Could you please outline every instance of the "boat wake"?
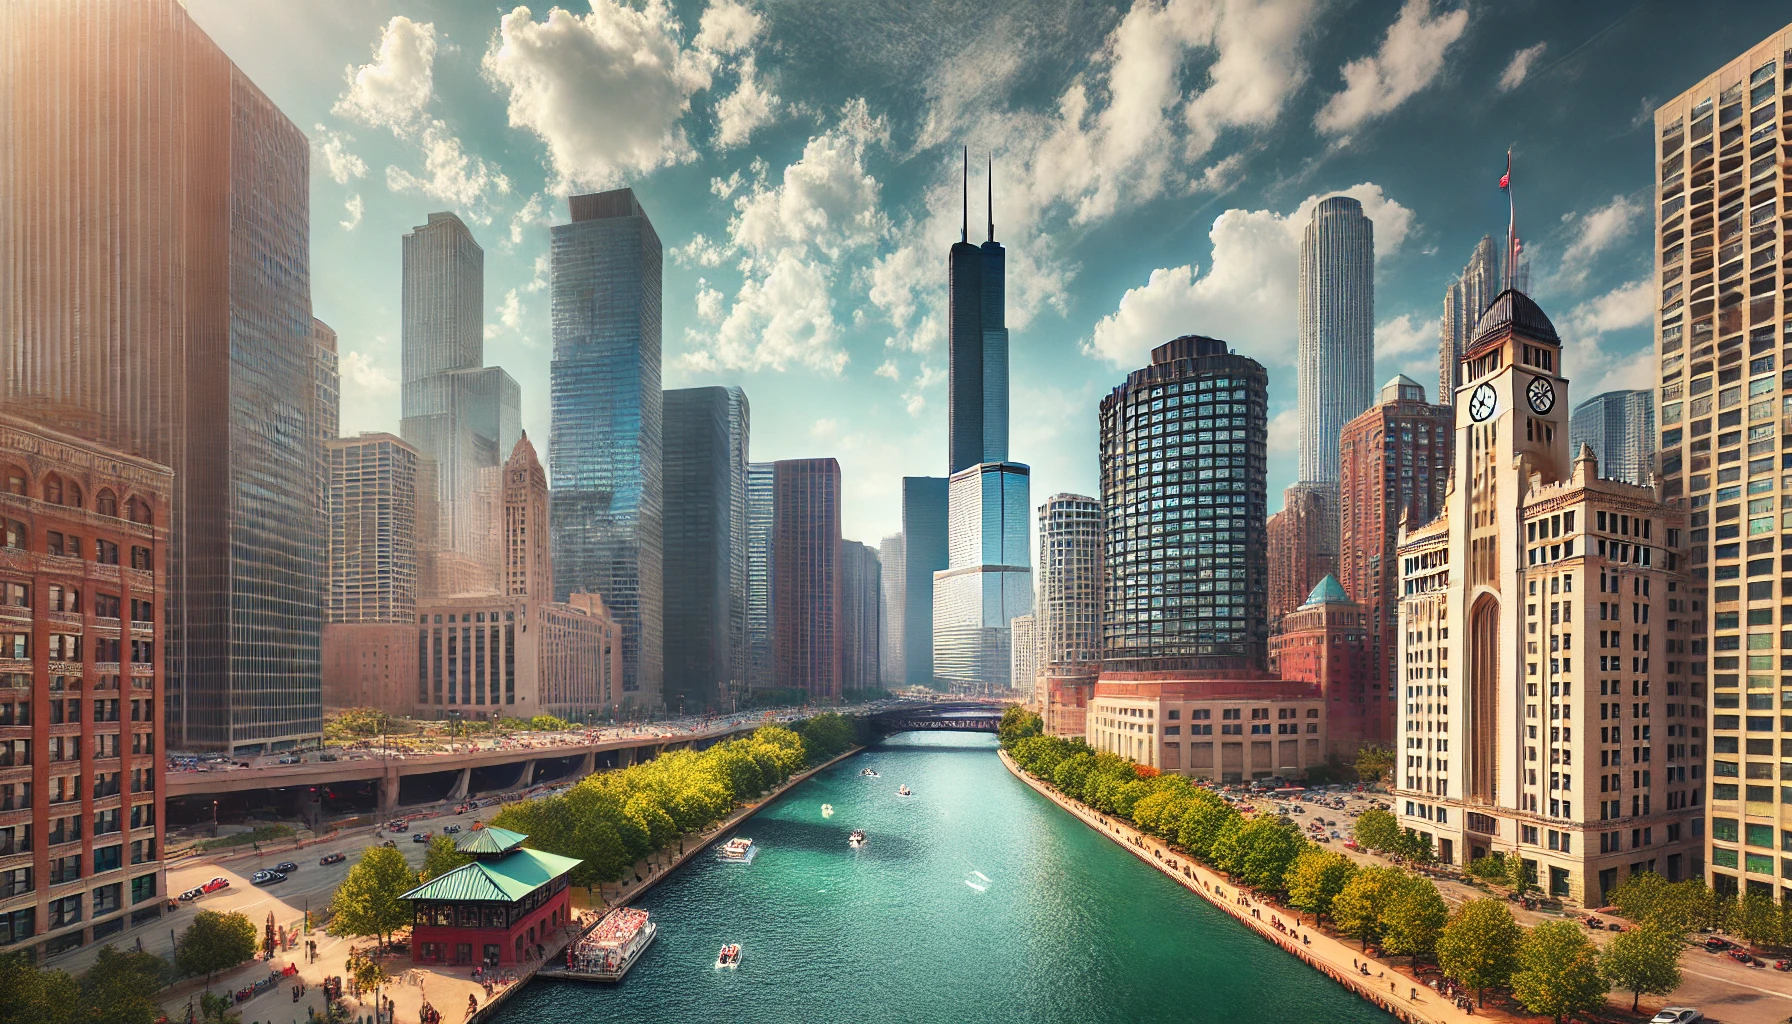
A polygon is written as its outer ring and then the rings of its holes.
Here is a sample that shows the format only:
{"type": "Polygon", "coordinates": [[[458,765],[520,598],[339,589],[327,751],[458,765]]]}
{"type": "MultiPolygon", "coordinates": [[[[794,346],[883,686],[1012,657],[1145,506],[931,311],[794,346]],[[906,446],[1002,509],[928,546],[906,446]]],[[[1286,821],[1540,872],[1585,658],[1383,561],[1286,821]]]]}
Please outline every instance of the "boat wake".
{"type": "Polygon", "coordinates": [[[963,883],[979,892],[983,892],[987,890],[987,885],[981,885],[966,878],[963,883]]]}
{"type": "Polygon", "coordinates": [[[834,807],[830,804],[824,803],[821,807],[821,813],[824,818],[831,818],[834,813],[834,807]]]}

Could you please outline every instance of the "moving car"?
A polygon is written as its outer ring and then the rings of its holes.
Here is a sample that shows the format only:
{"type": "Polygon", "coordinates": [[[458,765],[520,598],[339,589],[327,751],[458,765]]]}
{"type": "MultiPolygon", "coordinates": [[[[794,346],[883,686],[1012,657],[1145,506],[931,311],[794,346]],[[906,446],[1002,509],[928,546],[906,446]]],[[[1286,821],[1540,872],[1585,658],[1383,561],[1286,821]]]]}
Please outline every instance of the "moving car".
{"type": "Polygon", "coordinates": [[[426,843],[430,842],[434,834],[430,831],[416,832],[412,837],[413,843],[426,843]]]}
{"type": "Polygon", "coordinates": [[[283,861],[275,866],[273,870],[282,873],[289,873],[297,870],[298,866],[295,862],[287,861],[283,861]]]}
{"type": "Polygon", "coordinates": [[[273,884],[287,880],[287,876],[279,871],[269,870],[262,870],[254,873],[251,878],[252,884],[261,885],[273,884]]]}
{"type": "Polygon", "coordinates": [[[345,854],[339,852],[325,855],[319,859],[319,865],[324,866],[343,862],[346,858],[345,854]]]}
{"type": "Polygon", "coordinates": [[[228,879],[220,876],[214,878],[206,883],[201,887],[205,893],[212,893],[229,887],[230,883],[228,879]]]}
{"type": "Polygon", "coordinates": [[[1691,1008],[1670,1006],[1662,1009],[1650,1020],[1649,1024],[1698,1024],[1705,1019],[1699,1010],[1691,1008]]]}
{"type": "Polygon", "coordinates": [[[387,823],[387,828],[392,831],[402,833],[410,831],[410,826],[404,820],[394,820],[387,823]]]}
{"type": "Polygon", "coordinates": [[[455,834],[460,833],[462,829],[460,825],[456,824],[451,824],[444,827],[444,834],[455,834]]]}
{"type": "Polygon", "coordinates": [[[277,764],[282,765],[295,765],[301,763],[301,758],[296,756],[288,755],[278,759],[277,764]]]}
{"type": "Polygon", "coordinates": [[[1707,950],[1715,953],[1730,948],[1732,944],[1727,940],[1714,936],[1705,939],[1703,945],[1707,950]]]}

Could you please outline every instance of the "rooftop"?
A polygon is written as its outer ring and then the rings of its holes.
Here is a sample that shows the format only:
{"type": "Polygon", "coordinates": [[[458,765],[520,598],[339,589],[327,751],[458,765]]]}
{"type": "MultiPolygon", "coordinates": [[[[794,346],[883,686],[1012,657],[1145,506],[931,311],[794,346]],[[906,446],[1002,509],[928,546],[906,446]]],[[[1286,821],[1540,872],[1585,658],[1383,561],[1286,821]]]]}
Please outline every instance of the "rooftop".
{"type": "Polygon", "coordinates": [[[475,901],[512,903],[520,900],[580,864],[580,860],[525,848],[516,848],[500,860],[472,862],[443,874],[403,894],[401,899],[463,902],[475,901]]]}
{"type": "Polygon", "coordinates": [[[1536,340],[1560,344],[1560,339],[1551,321],[1535,301],[1516,289],[1507,288],[1497,296],[1480,318],[1475,327],[1469,349],[1475,348],[1485,339],[1505,329],[1524,334],[1536,340]]]}
{"type": "Polygon", "coordinates": [[[1352,603],[1348,595],[1334,575],[1328,573],[1315,587],[1301,606],[1302,608],[1333,603],[1352,603]]]}

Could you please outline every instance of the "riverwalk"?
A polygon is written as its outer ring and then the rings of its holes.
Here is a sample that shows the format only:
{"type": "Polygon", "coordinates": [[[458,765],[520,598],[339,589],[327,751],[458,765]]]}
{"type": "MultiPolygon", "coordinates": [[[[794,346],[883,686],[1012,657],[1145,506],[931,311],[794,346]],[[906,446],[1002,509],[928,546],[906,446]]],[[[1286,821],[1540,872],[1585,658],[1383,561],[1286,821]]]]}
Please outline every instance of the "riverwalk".
{"type": "Polygon", "coordinates": [[[999,752],[1003,764],[1016,778],[1119,845],[1267,940],[1400,1020],[1417,1024],[1464,1024],[1472,1020],[1486,1021],[1489,1016],[1471,1014],[1386,962],[1366,957],[1363,952],[1302,923],[1292,913],[1255,898],[1247,891],[1152,836],[1146,835],[1125,821],[1096,812],[1022,771],[1003,750],[999,752]]]}

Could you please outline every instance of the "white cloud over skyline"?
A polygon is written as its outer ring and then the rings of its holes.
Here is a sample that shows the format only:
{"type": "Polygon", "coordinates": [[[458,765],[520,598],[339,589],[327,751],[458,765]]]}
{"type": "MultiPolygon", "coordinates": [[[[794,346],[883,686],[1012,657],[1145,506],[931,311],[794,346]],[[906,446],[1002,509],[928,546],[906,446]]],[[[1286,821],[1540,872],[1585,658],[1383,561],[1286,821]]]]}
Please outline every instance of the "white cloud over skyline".
{"type": "Polygon", "coordinates": [[[1462,35],[1468,24],[1468,10],[1464,8],[1433,15],[1430,0],[1407,0],[1397,20],[1391,25],[1376,54],[1349,62],[1340,72],[1346,87],[1331,97],[1316,117],[1315,126],[1328,135],[1347,135],[1368,122],[1389,113],[1432,83],[1443,69],[1446,52],[1462,35]]]}

